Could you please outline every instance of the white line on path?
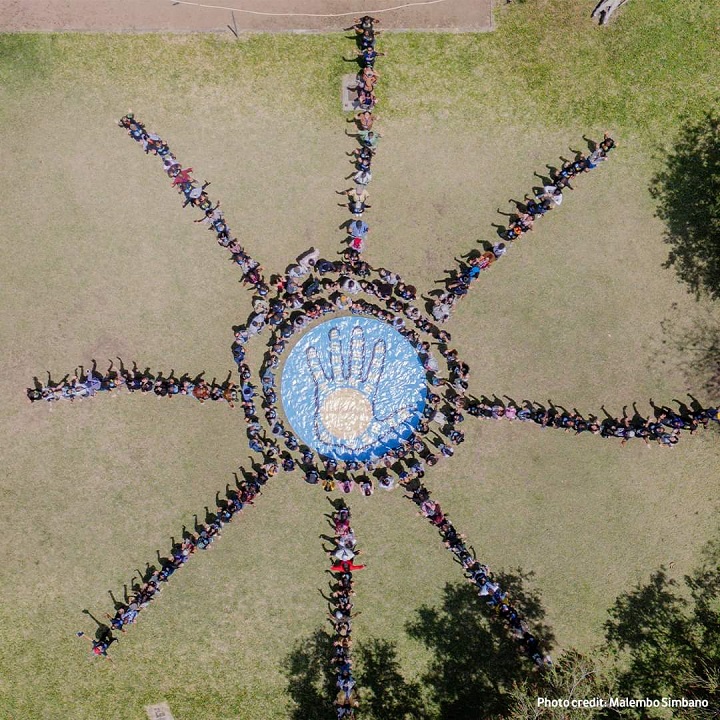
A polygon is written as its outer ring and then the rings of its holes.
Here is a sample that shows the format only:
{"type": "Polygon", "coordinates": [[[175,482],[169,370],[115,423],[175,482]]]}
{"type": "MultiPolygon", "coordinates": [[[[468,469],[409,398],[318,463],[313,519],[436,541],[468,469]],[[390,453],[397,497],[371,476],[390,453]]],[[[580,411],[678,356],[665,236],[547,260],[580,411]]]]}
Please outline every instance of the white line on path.
{"type": "Polygon", "coordinates": [[[377,14],[412,7],[438,4],[449,0],[426,0],[415,2],[410,2],[392,7],[380,9],[348,12],[332,14],[296,13],[265,12],[225,6],[205,4],[186,0],[169,0],[175,5],[186,5],[204,8],[229,10],[231,11],[256,15],[279,17],[308,17],[329,18],[350,16],[355,17],[365,14],[377,14]]]}

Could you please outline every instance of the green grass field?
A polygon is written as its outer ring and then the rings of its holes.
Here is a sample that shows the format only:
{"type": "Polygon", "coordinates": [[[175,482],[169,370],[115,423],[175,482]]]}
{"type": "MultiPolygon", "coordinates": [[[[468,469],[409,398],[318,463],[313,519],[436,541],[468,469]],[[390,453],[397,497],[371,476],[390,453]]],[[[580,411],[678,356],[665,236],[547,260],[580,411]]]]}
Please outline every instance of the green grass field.
{"type": "MultiPolygon", "coordinates": [[[[145,704],[167,700],[177,720],[262,720],[291,716],[286,657],[325,621],[326,562],[319,548],[328,500],[294,474],[274,479],[255,506],[228,527],[213,551],[194,558],[114,648],[115,666],[93,660],[74,632],[95,630],[84,608],[100,619],[130,579],[210,506],[247,455],[239,414],[226,407],[127,395],[53,407],[30,407],[23,394],[34,375],[60,377],[78,365],[117,356],[156,369],[197,372],[223,379],[231,369],[231,327],[248,315],[250,297],[222,251],[190,221],[154,158],[148,158],[114,123],[128,107],[169,142],[178,159],[208,181],[242,242],[273,273],[311,244],[329,253],[339,249],[346,212],[336,206],[351,147],[337,93],[351,43],[340,36],[259,36],[237,41],[215,36],[0,35],[0,178],[6,191],[2,205],[0,486],[5,544],[0,570],[0,719],[141,720],[145,704]]],[[[636,400],[641,413],[703,386],[703,379],[660,323],[667,317],[720,319],[719,308],[693,299],[662,264],[668,253],[647,187],[685,115],[696,116],[711,104],[720,62],[715,44],[720,8],[698,0],[632,0],[610,28],[597,29],[589,20],[590,1],[536,0],[497,10],[498,32],[479,35],[386,35],[380,92],[383,140],[372,189],[370,263],[399,270],[419,288],[429,289],[457,255],[495,237],[492,225],[538,180],[532,175],[609,128],[620,146],[609,162],[577,182],[578,190],[478,282],[447,328],[472,369],[471,392],[532,399],[616,414],[636,400]]],[[[718,533],[718,433],[687,437],[671,452],[511,424],[469,422],[467,443],[426,481],[458,526],[493,569],[529,571],[561,649],[589,649],[602,640],[602,625],[614,598],[665,564],[678,579],[694,567],[702,544],[718,533]]],[[[439,606],[445,585],[462,579],[436,534],[396,493],[351,498],[357,534],[369,567],[358,579],[356,639],[383,637],[397,643],[404,675],[417,679],[431,654],[405,631],[421,605],[439,606]]]]}

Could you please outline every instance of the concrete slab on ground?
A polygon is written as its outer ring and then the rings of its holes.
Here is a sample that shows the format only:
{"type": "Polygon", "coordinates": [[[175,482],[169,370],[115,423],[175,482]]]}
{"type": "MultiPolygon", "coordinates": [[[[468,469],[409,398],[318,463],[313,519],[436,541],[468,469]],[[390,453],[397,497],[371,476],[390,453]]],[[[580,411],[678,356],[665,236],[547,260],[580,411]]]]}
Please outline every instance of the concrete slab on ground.
{"type": "Polygon", "coordinates": [[[146,706],[146,710],[149,720],[174,720],[173,716],[167,703],[163,701],[163,703],[146,706]]]}
{"type": "Polygon", "coordinates": [[[486,31],[492,29],[492,0],[436,0],[386,12],[376,11],[412,2],[412,0],[198,0],[198,4],[177,4],[170,0],[0,0],[0,31],[135,31],[199,32],[226,31],[236,23],[239,32],[334,32],[351,24],[353,16],[337,17],[309,17],[302,14],[335,15],[343,13],[363,14],[372,11],[381,21],[379,29],[405,29],[457,31],[486,31]],[[273,13],[296,14],[282,16],[273,13]]]}
{"type": "Polygon", "coordinates": [[[355,87],[357,80],[357,74],[347,74],[342,76],[341,94],[342,102],[342,108],[344,112],[349,112],[355,110],[355,105],[358,95],[355,87]]]}

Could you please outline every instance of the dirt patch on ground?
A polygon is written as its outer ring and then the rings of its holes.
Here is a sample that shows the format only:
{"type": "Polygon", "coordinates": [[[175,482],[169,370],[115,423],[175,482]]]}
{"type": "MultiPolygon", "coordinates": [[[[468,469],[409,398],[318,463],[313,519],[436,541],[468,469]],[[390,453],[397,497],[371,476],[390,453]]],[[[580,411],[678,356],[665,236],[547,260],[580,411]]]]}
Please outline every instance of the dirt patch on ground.
{"type": "Polygon", "coordinates": [[[431,4],[417,0],[415,5],[386,12],[377,11],[411,2],[411,0],[197,0],[201,4],[220,7],[201,7],[196,5],[176,4],[168,0],[0,0],[0,31],[154,31],[187,32],[228,31],[228,26],[236,25],[239,32],[335,31],[350,24],[353,17],[314,17],[310,15],[372,12],[382,20],[380,28],[457,31],[486,31],[492,29],[492,0],[436,0],[431,4]],[[281,16],[272,13],[298,14],[281,16]]]}

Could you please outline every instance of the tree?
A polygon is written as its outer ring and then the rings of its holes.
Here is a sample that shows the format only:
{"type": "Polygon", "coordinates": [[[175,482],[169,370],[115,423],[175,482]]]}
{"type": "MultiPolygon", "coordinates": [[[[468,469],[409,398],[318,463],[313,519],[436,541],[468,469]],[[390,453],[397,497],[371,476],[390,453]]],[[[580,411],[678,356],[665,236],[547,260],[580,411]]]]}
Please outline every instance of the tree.
{"type": "Polygon", "coordinates": [[[720,116],[717,110],[711,110],[698,122],[688,124],[682,131],[673,150],[667,159],[665,168],[653,178],[650,193],[658,202],[657,216],[666,222],[665,241],[672,247],[664,267],[674,267],[678,276],[698,298],[705,292],[714,299],[720,298],[720,116]]]}
{"type": "Polygon", "coordinates": [[[591,708],[554,707],[541,705],[538,699],[559,700],[585,700],[592,701],[598,698],[606,699],[617,694],[615,690],[615,671],[610,660],[601,649],[586,655],[574,650],[568,650],[560,657],[552,668],[516,685],[511,693],[512,701],[510,709],[507,715],[508,720],[586,720],[590,717],[599,717],[602,713],[591,708]]]}

